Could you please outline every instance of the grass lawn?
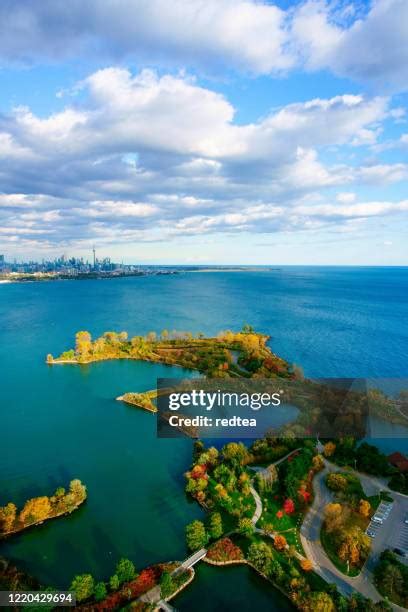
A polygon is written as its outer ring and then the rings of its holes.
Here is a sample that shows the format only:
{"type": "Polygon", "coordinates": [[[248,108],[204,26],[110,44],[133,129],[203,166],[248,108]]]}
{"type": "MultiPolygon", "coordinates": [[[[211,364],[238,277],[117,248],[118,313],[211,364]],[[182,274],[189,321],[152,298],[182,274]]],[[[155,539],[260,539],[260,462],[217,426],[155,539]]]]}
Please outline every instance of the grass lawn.
{"type": "Polygon", "coordinates": [[[289,529],[291,529],[297,526],[298,518],[298,513],[288,515],[284,512],[282,518],[277,518],[277,512],[282,510],[282,504],[279,500],[275,500],[272,495],[261,496],[263,508],[262,514],[256,526],[261,528],[268,524],[272,525],[273,529],[280,532],[289,529]]]}
{"type": "Polygon", "coordinates": [[[292,530],[287,532],[283,534],[285,537],[289,545],[293,545],[296,548],[297,552],[305,556],[305,554],[300,538],[299,533],[296,528],[292,530]]]}

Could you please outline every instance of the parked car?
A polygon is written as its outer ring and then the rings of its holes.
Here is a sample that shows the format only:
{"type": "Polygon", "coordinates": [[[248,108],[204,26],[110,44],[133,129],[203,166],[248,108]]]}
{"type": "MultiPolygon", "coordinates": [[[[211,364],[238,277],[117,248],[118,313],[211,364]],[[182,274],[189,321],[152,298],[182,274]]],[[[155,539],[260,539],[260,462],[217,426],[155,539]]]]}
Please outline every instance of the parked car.
{"type": "Polygon", "coordinates": [[[403,550],[398,548],[394,548],[393,551],[395,553],[405,558],[408,558],[408,552],[407,552],[403,550]]]}
{"type": "Polygon", "coordinates": [[[408,514],[407,514],[404,520],[404,523],[407,524],[408,524],[408,514]]]}

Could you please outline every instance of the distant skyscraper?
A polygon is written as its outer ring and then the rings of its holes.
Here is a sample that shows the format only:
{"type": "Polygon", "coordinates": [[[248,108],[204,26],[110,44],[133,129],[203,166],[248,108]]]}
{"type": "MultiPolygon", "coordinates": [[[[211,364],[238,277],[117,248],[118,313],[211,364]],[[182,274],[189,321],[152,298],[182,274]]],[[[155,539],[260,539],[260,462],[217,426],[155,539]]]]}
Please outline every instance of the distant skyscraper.
{"type": "Polygon", "coordinates": [[[96,265],[96,254],[95,247],[93,247],[93,266],[95,269],[96,265]]]}

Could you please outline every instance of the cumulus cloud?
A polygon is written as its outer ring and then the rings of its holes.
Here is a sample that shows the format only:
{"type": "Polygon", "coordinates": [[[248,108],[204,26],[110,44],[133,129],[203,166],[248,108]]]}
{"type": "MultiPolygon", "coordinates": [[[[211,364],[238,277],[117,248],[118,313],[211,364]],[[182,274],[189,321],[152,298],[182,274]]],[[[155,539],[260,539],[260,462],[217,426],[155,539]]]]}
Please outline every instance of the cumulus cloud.
{"type": "Polygon", "coordinates": [[[392,90],[406,90],[408,82],[408,3],[404,0],[374,0],[364,15],[345,10],[341,1],[307,0],[285,10],[266,0],[106,0],[72,0],[68,3],[63,0],[3,0],[0,5],[0,63],[54,61],[86,55],[107,61],[130,60],[152,64],[184,66],[188,68],[200,67],[207,71],[231,70],[248,72],[256,75],[281,73],[298,67],[310,70],[328,69],[339,75],[392,90]]]}
{"type": "Polygon", "coordinates": [[[180,234],[250,231],[274,231],[316,227],[362,217],[385,215],[406,210],[399,205],[379,206],[368,203],[372,213],[367,212],[349,190],[356,184],[388,185],[408,178],[408,166],[404,163],[329,163],[325,157],[338,147],[351,151],[366,150],[371,138],[356,144],[354,135],[367,132],[377,138],[382,125],[392,114],[389,98],[344,95],[292,104],[273,111],[254,123],[235,123],[235,109],[224,96],[200,85],[187,76],[160,75],[148,69],[135,74],[118,67],[96,71],[78,85],[82,90],[80,100],[56,113],[40,117],[27,107],[16,108],[12,113],[0,115],[0,157],[4,146],[0,175],[0,222],[3,242],[15,240],[17,227],[28,242],[34,239],[44,245],[76,244],[87,241],[160,240],[180,234]],[[336,204],[330,201],[328,193],[338,190],[336,204]]]}
{"type": "Polygon", "coordinates": [[[3,0],[0,8],[0,55],[6,60],[27,62],[36,58],[66,58],[86,51],[116,60],[120,58],[131,58],[151,62],[176,62],[186,65],[193,64],[208,67],[219,65],[261,73],[288,68],[294,60],[284,51],[288,36],[285,25],[286,13],[275,5],[249,0],[133,0],[87,0],[71,0],[68,4],[63,0],[20,0],[17,6],[13,0],[3,0]]]}

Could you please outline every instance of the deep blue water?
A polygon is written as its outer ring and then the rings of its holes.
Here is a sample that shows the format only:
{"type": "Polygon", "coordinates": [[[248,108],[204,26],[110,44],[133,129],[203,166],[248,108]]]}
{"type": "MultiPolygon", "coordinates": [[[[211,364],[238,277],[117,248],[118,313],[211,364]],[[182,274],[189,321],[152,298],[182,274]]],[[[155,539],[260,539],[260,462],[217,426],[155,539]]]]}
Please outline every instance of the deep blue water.
{"type": "MultiPolygon", "coordinates": [[[[45,581],[65,587],[74,573],[92,570],[97,577],[107,577],[119,555],[128,555],[140,565],[184,555],[184,525],[201,512],[183,496],[183,473],[188,467],[192,450],[189,440],[156,440],[154,417],[114,402],[119,393],[153,387],[157,376],[177,376],[175,369],[134,362],[106,362],[83,368],[67,366],[46,367],[44,360],[46,353],[58,354],[72,345],[75,332],[84,328],[96,336],[107,330],[126,330],[131,334],[142,334],[152,330],[173,329],[214,334],[223,329],[239,329],[245,322],[270,335],[272,349],[291,362],[301,365],[309,377],[408,377],[408,268],[288,268],[267,272],[232,272],[190,273],[173,276],[0,285],[0,421],[1,425],[0,504],[10,500],[21,504],[26,497],[49,492],[75,475],[88,485],[89,502],[74,515],[11,539],[0,550],[0,554],[13,558],[45,581]]],[[[402,449],[407,440],[394,441],[402,449]]]]}

